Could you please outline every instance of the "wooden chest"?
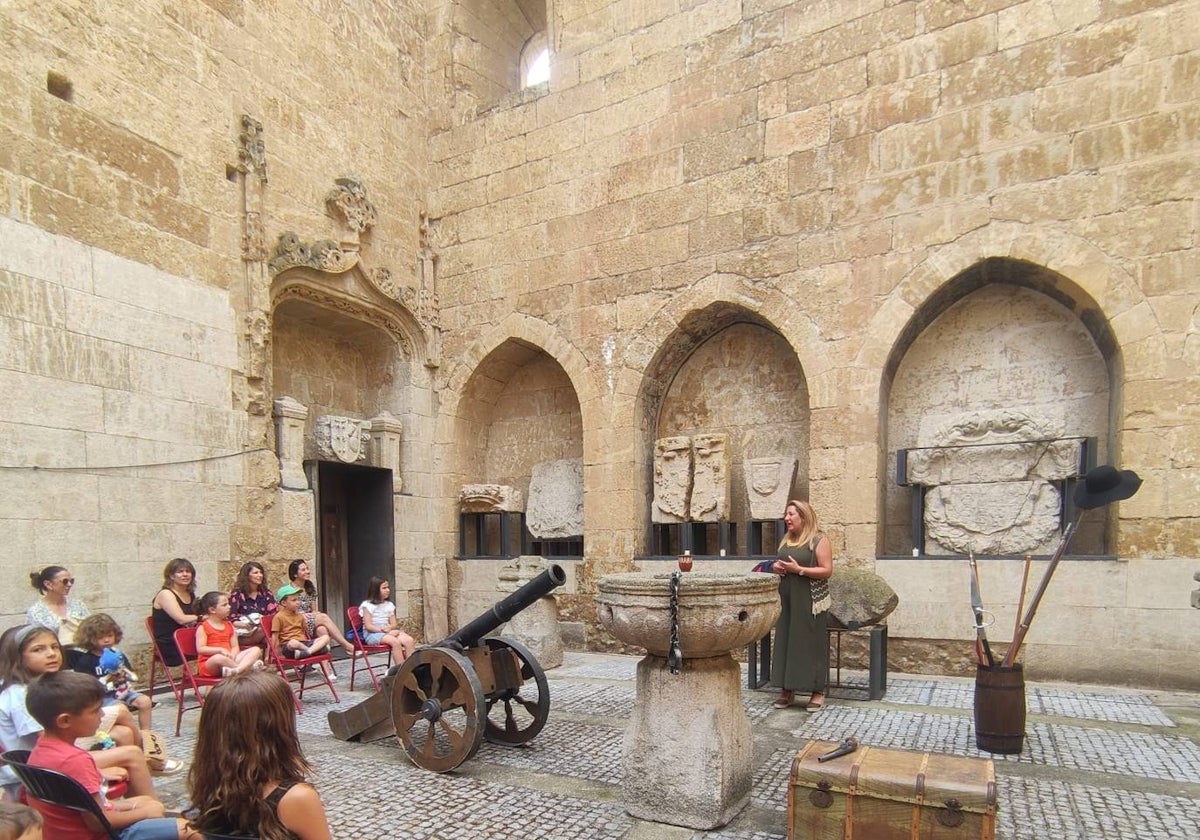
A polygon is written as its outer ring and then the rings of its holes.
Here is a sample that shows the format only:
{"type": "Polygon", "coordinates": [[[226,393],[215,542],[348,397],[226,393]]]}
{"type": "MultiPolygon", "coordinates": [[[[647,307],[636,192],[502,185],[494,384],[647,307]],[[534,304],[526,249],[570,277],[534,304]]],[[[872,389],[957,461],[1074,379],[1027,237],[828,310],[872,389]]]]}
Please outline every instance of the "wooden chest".
{"type": "Polygon", "coordinates": [[[817,758],[839,746],[828,741],[810,741],[794,760],[790,775],[788,813],[790,840],[992,840],[995,836],[996,791],[994,765],[990,759],[978,759],[859,746],[856,752],[820,763],[817,758]]]}

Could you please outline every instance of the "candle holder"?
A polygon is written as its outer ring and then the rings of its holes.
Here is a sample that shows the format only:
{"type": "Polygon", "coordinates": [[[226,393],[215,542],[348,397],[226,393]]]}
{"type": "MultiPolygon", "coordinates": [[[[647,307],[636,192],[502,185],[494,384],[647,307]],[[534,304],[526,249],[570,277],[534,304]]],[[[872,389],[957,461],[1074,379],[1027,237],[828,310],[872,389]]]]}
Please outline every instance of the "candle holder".
{"type": "Polygon", "coordinates": [[[693,564],[693,559],[689,551],[685,551],[683,555],[678,555],[677,560],[679,569],[684,572],[688,572],[692,570],[693,564]]]}

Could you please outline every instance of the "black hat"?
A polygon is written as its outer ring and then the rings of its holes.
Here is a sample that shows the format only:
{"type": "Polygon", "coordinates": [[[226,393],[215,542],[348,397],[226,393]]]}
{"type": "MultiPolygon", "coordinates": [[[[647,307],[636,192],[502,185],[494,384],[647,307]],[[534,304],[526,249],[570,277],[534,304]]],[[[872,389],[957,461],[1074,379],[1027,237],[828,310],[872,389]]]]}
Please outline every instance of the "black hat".
{"type": "Polygon", "coordinates": [[[1100,465],[1090,470],[1086,475],[1084,481],[1077,485],[1074,492],[1074,503],[1077,508],[1086,509],[1098,508],[1110,503],[1130,498],[1137,492],[1143,481],[1132,469],[1119,471],[1111,465],[1100,465]]]}

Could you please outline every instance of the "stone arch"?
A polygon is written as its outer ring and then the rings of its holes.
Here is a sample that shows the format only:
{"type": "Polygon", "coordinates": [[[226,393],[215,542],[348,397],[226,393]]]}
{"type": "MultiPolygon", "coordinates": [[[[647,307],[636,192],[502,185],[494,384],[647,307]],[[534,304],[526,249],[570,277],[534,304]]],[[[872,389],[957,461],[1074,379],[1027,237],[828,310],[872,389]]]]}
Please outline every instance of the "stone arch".
{"type": "MultiPolygon", "coordinates": [[[[1123,384],[1131,378],[1157,377],[1154,371],[1127,369],[1125,350],[1141,344],[1146,351],[1133,354],[1134,359],[1163,359],[1164,339],[1148,303],[1133,279],[1116,262],[1090,243],[1060,232],[1043,232],[1033,235],[1016,225],[996,224],[932,252],[930,256],[907,275],[867,331],[868,341],[859,357],[862,362],[879,365],[881,376],[879,421],[881,446],[888,459],[881,499],[879,547],[885,553],[897,553],[896,521],[903,515],[896,509],[895,448],[913,443],[893,442],[889,421],[894,380],[903,360],[926,330],[937,327],[940,317],[958,311],[1005,285],[1015,290],[1005,298],[1024,301],[1027,313],[1042,300],[1043,316],[1060,325],[1061,332],[1049,337],[1084,348],[1067,334],[1078,331],[1093,343],[1093,362],[1086,361],[1087,351],[1074,362],[1081,377],[1099,384],[1100,406],[1093,399],[1091,433],[1100,440],[1099,459],[1119,463],[1123,384]]],[[[1086,521],[1073,544],[1073,550],[1099,554],[1106,550],[1104,515],[1086,521]]]]}
{"type": "MultiPolygon", "coordinates": [[[[712,431],[728,434],[734,496],[731,519],[744,521],[750,517],[743,501],[742,458],[758,455],[778,455],[787,442],[771,443],[783,428],[796,427],[789,436],[799,462],[798,484],[807,485],[809,393],[806,368],[795,349],[798,342],[807,348],[816,346],[816,326],[776,289],[757,286],[736,275],[712,275],[673,298],[652,314],[629,342],[623,362],[626,368],[637,369],[638,386],[629,416],[617,418],[618,434],[635,442],[629,450],[636,483],[632,499],[649,499],[653,492],[654,444],[656,437],[712,431]],[[729,419],[739,398],[736,382],[714,382],[711,377],[721,375],[721,364],[706,370],[687,371],[688,366],[705,365],[705,355],[733,354],[797,379],[788,392],[796,394],[793,416],[782,421],[776,416],[759,425],[763,440],[754,441],[756,418],[750,415],[743,423],[733,424],[729,419]],[[672,384],[679,375],[708,380],[715,399],[709,398],[694,387],[690,406],[672,405],[672,384]],[[760,444],[770,451],[750,451],[760,444]]],[[[634,508],[639,517],[634,535],[649,534],[650,507],[642,503],[634,508]]],[[[817,370],[826,370],[829,360],[818,350],[817,370]]]]}

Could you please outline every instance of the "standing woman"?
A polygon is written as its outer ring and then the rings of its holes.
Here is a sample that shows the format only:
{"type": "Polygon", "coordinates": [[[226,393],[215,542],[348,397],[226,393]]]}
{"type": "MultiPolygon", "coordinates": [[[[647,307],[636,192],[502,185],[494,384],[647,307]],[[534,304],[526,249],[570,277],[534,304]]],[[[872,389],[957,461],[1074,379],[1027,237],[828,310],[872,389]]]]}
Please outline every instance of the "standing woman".
{"type": "Polygon", "coordinates": [[[164,569],[163,586],[152,601],[152,624],[156,643],[166,663],[172,666],[179,666],[182,662],[176,646],[173,633],[178,629],[196,624],[198,604],[196,593],[195,568],[188,559],[176,558],[168,562],[164,569]]]}
{"type": "Polygon", "coordinates": [[[257,561],[249,561],[242,566],[238,574],[229,598],[231,611],[230,618],[237,630],[241,646],[265,644],[265,637],[259,622],[261,616],[273,614],[278,611],[278,604],[267,586],[265,568],[257,561]],[[259,618],[250,618],[255,615],[259,618]]]}
{"type": "Polygon", "coordinates": [[[298,559],[289,563],[288,574],[292,584],[301,590],[299,597],[300,610],[306,617],[306,627],[311,639],[319,635],[329,635],[348,652],[352,647],[336,624],[326,613],[317,610],[317,591],[311,580],[311,571],[306,561],[298,559]]]}
{"type": "Polygon", "coordinates": [[[28,624],[46,627],[57,633],[61,645],[68,647],[74,644],[74,635],[79,623],[91,613],[83,602],[70,596],[75,580],[68,569],[60,566],[52,565],[30,575],[31,584],[42,596],[27,609],[26,618],[28,624]]]}
{"type": "Polygon", "coordinates": [[[819,530],[816,514],[809,502],[792,500],[786,506],[784,518],[786,532],[780,544],[772,570],[781,577],[779,588],[782,610],[777,622],[771,668],[771,684],[782,690],[773,706],[784,709],[792,703],[795,692],[812,693],[806,711],[816,712],[823,708],[828,675],[827,611],[831,605],[828,582],[833,570],[832,548],[828,537],[819,530]]]}

